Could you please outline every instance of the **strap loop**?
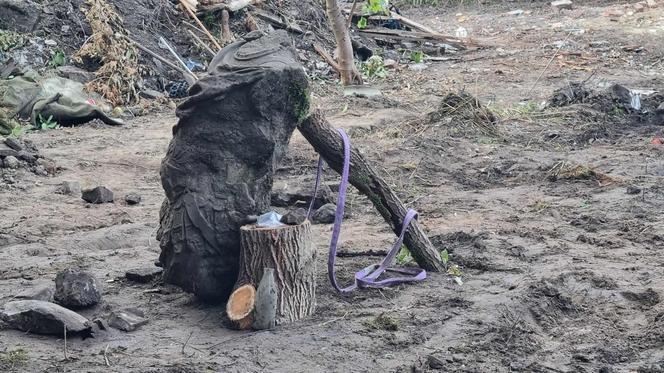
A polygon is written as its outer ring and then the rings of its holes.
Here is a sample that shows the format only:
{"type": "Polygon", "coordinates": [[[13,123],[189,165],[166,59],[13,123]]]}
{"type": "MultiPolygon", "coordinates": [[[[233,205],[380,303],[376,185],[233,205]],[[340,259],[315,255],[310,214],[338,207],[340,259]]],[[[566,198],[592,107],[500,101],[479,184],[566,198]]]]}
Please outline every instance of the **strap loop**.
{"type": "MultiPolygon", "coordinates": [[[[353,284],[343,288],[337,282],[335,270],[336,257],[339,237],[344,214],[345,202],[348,183],[350,163],[350,141],[346,133],[341,129],[337,129],[342,139],[344,155],[342,173],[334,225],[329,249],[328,264],[328,277],[333,287],[340,293],[348,293],[357,288],[382,288],[404,283],[423,281],[426,277],[426,271],[419,268],[390,268],[401,248],[405,234],[412,220],[417,218],[418,214],[415,210],[409,208],[404,219],[399,237],[385,257],[380,263],[369,266],[355,273],[355,280],[353,284]],[[393,272],[403,275],[379,280],[378,279],[386,271],[393,272]]],[[[310,218],[312,212],[315,199],[321,183],[323,167],[323,160],[320,156],[318,163],[314,192],[307,216],[310,218]]]]}

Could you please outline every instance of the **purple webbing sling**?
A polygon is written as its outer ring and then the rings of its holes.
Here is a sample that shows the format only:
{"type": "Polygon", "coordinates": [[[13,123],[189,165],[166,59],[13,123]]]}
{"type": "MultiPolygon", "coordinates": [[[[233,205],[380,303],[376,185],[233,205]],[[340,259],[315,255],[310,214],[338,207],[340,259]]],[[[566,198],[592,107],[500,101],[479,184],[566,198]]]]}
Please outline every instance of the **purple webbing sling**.
{"type": "MultiPolygon", "coordinates": [[[[355,283],[345,288],[340,287],[337,281],[335,271],[335,265],[337,249],[343,217],[349,175],[350,161],[350,142],[348,136],[342,129],[337,129],[342,139],[344,153],[342,175],[332,236],[330,244],[328,262],[328,276],[333,287],[341,293],[347,293],[357,288],[381,288],[403,283],[421,281],[426,278],[426,271],[418,268],[390,268],[403,243],[404,236],[412,220],[417,218],[417,212],[411,209],[407,211],[399,237],[385,257],[380,263],[369,266],[355,273],[355,283]],[[387,271],[398,273],[406,276],[393,277],[378,281],[378,277],[387,271]]],[[[323,160],[321,156],[319,160],[314,192],[307,216],[310,217],[313,209],[313,205],[321,182],[323,166],[323,160]]]]}

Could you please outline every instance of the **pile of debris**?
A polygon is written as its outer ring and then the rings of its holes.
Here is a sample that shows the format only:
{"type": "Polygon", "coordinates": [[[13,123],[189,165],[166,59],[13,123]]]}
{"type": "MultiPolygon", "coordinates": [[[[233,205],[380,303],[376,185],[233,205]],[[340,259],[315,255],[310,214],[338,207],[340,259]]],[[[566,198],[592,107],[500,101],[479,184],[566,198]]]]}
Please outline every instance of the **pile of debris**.
{"type": "Polygon", "coordinates": [[[13,170],[21,168],[28,169],[36,174],[44,176],[55,173],[56,169],[55,165],[52,161],[42,157],[32,142],[28,140],[20,140],[13,137],[9,137],[0,141],[0,168],[13,170]]]}
{"type": "MultiPolygon", "coordinates": [[[[92,337],[93,333],[107,330],[109,326],[116,329],[128,332],[133,331],[146,324],[148,320],[140,309],[132,308],[119,309],[108,312],[101,312],[95,307],[102,302],[102,290],[99,282],[93,275],[78,268],[67,268],[57,273],[54,285],[37,286],[15,296],[15,300],[6,303],[0,309],[0,320],[9,328],[39,334],[65,336],[78,335],[84,338],[92,337]],[[77,312],[81,310],[90,310],[101,315],[88,319],[77,312]]],[[[159,278],[162,272],[160,268],[148,270],[129,270],[126,276],[128,280],[143,283],[153,281],[159,278]]]]}
{"type": "Polygon", "coordinates": [[[556,90],[548,102],[549,107],[564,107],[572,105],[582,105],[587,106],[608,118],[618,122],[626,120],[630,123],[637,124],[664,125],[664,90],[651,89],[647,90],[639,89],[631,89],[619,84],[614,84],[606,89],[596,90],[578,82],[572,82],[556,90]]]}

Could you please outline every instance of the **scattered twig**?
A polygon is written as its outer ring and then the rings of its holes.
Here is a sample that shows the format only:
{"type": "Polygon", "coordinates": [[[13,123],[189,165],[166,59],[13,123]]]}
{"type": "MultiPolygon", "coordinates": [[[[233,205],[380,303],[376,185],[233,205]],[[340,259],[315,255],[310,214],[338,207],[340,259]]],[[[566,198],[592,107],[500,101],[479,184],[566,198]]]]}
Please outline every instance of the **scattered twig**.
{"type": "Polygon", "coordinates": [[[569,32],[566,37],[560,45],[556,50],[554,54],[550,59],[543,70],[541,72],[536,80],[530,88],[525,96],[529,96],[544,74],[548,69],[551,64],[557,56],[559,52],[565,44],[565,43],[569,38],[572,34],[572,32],[569,32]]]}
{"type": "Polygon", "coordinates": [[[326,52],[324,48],[317,44],[313,44],[314,49],[334,70],[340,74],[341,72],[341,68],[337,62],[326,52]]]}
{"type": "Polygon", "coordinates": [[[349,315],[350,311],[347,311],[343,316],[331,319],[322,323],[317,326],[321,327],[327,325],[336,321],[342,320],[346,318],[349,315]]]}
{"type": "Polygon", "coordinates": [[[350,29],[352,22],[353,17],[355,12],[358,1],[359,0],[354,0],[351,9],[349,16],[348,14],[347,28],[350,29]]]}
{"type": "Polygon", "coordinates": [[[223,49],[214,37],[207,29],[196,15],[193,10],[189,7],[185,1],[186,0],[180,0],[181,5],[204,32],[212,42],[218,50],[219,50],[223,49]]]}
{"type": "Polygon", "coordinates": [[[163,37],[160,37],[160,40],[166,47],[173,56],[182,66],[188,73],[194,76],[196,75],[190,70],[186,64],[180,57],[176,52],[168,43],[163,37]]]}
{"type": "Polygon", "coordinates": [[[189,30],[187,30],[190,35],[198,45],[205,49],[206,51],[210,53],[213,58],[216,54],[213,50],[198,37],[193,31],[189,30]]]}
{"type": "Polygon", "coordinates": [[[345,250],[341,250],[337,253],[337,257],[342,257],[346,258],[349,257],[372,256],[386,256],[388,251],[384,250],[376,250],[370,249],[370,250],[358,252],[353,252],[345,250]]]}
{"type": "Polygon", "coordinates": [[[194,75],[183,69],[167,59],[145,47],[139,43],[129,38],[126,38],[130,41],[135,44],[138,48],[154,57],[175,70],[183,74],[183,75],[187,81],[191,80],[190,85],[198,79],[195,75],[194,75]]]}
{"type": "Polygon", "coordinates": [[[110,345],[109,347],[108,343],[105,349],[103,354],[106,366],[109,367],[111,367],[111,365],[107,355],[110,345]]]}
{"type": "Polygon", "coordinates": [[[193,330],[192,330],[182,347],[182,351],[181,349],[182,354],[188,357],[191,357],[195,355],[195,353],[190,354],[192,355],[188,355],[185,353],[185,349],[194,332],[193,330]]]}
{"type": "Polygon", "coordinates": [[[67,350],[67,327],[65,323],[64,325],[64,357],[65,361],[69,361],[69,358],[67,350]]]}

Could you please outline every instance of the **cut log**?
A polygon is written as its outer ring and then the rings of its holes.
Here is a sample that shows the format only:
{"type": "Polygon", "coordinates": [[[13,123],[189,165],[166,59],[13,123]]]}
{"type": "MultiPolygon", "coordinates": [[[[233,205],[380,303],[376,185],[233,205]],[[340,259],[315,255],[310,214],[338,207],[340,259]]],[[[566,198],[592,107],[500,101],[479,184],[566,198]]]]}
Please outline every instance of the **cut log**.
{"type": "Polygon", "coordinates": [[[248,329],[251,327],[253,320],[253,312],[255,304],[256,292],[255,287],[251,284],[245,284],[238,287],[231,295],[227,303],[226,311],[229,318],[234,324],[237,329],[244,330],[248,329]]]}
{"type": "Polygon", "coordinates": [[[298,33],[303,34],[304,32],[298,25],[283,19],[282,17],[259,10],[255,10],[254,13],[256,16],[271,24],[275,27],[298,33]]]}
{"type": "MultiPolygon", "coordinates": [[[[357,148],[351,148],[351,154],[349,182],[363,194],[367,196],[374,206],[391,227],[395,234],[399,235],[407,210],[398,197],[381,177],[377,175],[357,148]]],[[[341,174],[343,163],[343,144],[338,132],[333,129],[320,111],[316,111],[298,125],[298,129],[307,140],[334,170],[341,174]]],[[[442,271],[446,269],[437,250],[430,241],[417,221],[413,220],[405,235],[404,242],[413,257],[420,267],[429,271],[442,271]]]]}
{"type": "Polygon", "coordinates": [[[361,34],[370,37],[375,38],[396,40],[425,41],[436,41],[448,44],[460,50],[464,50],[467,49],[466,45],[473,45],[473,43],[463,39],[443,35],[436,33],[432,33],[408,31],[383,29],[366,29],[358,31],[361,34]]]}
{"type": "Polygon", "coordinates": [[[312,314],[315,309],[315,249],[312,243],[310,223],[306,221],[299,225],[287,225],[274,228],[261,228],[254,225],[243,226],[240,232],[241,239],[240,268],[235,290],[231,296],[227,305],[228,316],[234,321],[245,320],[239,327],[248,328],[255,319],[270,320],[270,315],[253,315],[249,318],[244,313],[250,305],[249,313],[261,311],[257,305],[254,311],[254,304],[263,303],[263,300],[247,301],[249,295],[256,299],[256,295],[246,290],[249,285],[254,290],[263,278],[265,269],[273,269],[277,297],[275,321],[277,325],[302,319],[312,314]]]}

